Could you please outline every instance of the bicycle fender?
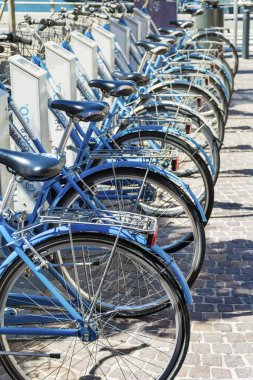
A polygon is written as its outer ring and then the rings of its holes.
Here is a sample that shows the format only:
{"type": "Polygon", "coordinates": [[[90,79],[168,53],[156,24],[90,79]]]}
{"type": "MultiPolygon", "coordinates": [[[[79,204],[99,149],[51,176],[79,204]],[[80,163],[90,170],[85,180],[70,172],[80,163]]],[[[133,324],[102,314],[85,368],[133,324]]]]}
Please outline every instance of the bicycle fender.
{"type": "MultiPolygon", "coordinates": [[[[124,239],[129,240],[134,243],[142,246],[142,249],[148,249],[145,246],[147,242],[144,236],[138,235],[133,235],[129,230],[125,229],[120,230],[119,226],[92,224],[71,224],[71,233],[82,233],[93,232],[98,234],[108,234],[117,237],[120,232],[120,238],[124,239]]],[[[55,228],[52,228],[38,234],[29,240],[30,245],[34,246],[47,240],[59,236],[65,235],[69,235],[69,227],[65,225],[66,226],[59,226],[55,228]]],[[[0,265],[0,277],[14,261],[18,257],[18,253],[14,250],[0,265]]],[[[24,245],[23,250],[29,249],[28,245],[24,245]]]]}
{"type": "MultiPolygon", "coordinates": [[[[174,135],[179,136],[196,146],[197,149],[204,155],[205,159],[210,167],[211,171],[215,176],[215,169],[210,159],[205,151],[199,143],[197,143],[194,139],[175,128],[169,128],[164,126],[156,125],[142,125],[141,130],[148,131],[160,132],[165,133],[170,133],[174,135]]],[[[112,136],[112,140],[114,141],[119,138],[133,132],[140,132],[140,127],[136,126],[135,127],[131,127],[126,130],[121,131],[116,134],[112,136]]]]}
{"type": "Polygon", "coordinates": [[[157,245],[155,245],[151,248],[151,252],[161,258],[162,260],[166,262],[180,286],[183,292],[185,300],[187,304],[191,304],[193,300],[192,301],[192,296],[187,282],[184,276],[179,268],[170,255],[157,245]]]}
{"type": "MultiPolygon", "coordinates": [[[[134,161],[134,167],[135,167],[147,170],[151,170],[156,173],[166,177],[179,186],[184,190],[193,201],[201,215],[203,222],[207,221],[202,207],[200,203],[197,198],[188,185],[187,185],[180,179],[172,173],[140,161],[138,162],[134,161]]],[[[106,163],[89,169],[81,174],[80,178],[84,180],[90,175],[112,168],[112,163],[106,163]]],[[[58,195],[52,205],[52,207],[56,207],[62,196],[63,196],[70,190],[72,186],[71,184],[67,184],[64,188],[62,192],[58,195]]],[[[115,168],[133,168],[133,162],[129,161],[123,161],[125,162],[114,163],[113,166],[115,168]]],[[[74,181],[79,182],[79,178],[74,181]]]]}
{"type": "Polygon", "coordinates": [[[0,268],[0,278],[2,275],[14,261],[18,256],[17,252],[15,251],[13,252],[1,263],[0,268]]]}

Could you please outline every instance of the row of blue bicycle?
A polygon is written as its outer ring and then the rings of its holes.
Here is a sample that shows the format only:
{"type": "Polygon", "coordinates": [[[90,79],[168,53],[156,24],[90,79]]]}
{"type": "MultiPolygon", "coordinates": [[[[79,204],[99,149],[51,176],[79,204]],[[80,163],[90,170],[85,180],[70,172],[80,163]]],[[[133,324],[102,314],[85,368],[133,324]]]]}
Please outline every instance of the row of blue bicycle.
{"type": "Polygon", "coordinates": [[[10,135],[16,145],[16,151],[0,149],[0,162],[11,174],[11,179],[0,205],[1,246],[6,257],[0,268],[0,299],[1,315],[0,338],[0,358],[4,372],[12,379],[174,379],[184,362],[190,339],[190,320],[187,305],[192,302],[190,288],[199,276],[205,257],[205,227],[212,212],[214,201],[214,186],[219,174],[220,154],[235,75],[238,69],[238,54],[223,28],[211,28],[192,33],[193,19],[205,12],[199,3],[184,4],[184,11],[191,16],[191,20],[174,21],[158,30],[152,19],[146,38],[138,41],[130,25],[136,13],[148,18],[147,1],[141,10],[136,10],[130,2],[103,1],[98,3],[88,2],[70,11],[64,10],[48,19],[35,20],[28,14],[15,33],[0,34],[1,53],[11,45],[11,54],[22,54],[47,72],[48,85],[52,94],[48,103],[48,109],[62,129],[62,138],[52,152],[48,152],[21,112],[13,97],[8,74],[8,61],[0,62],[3,74],[0,89],[8,93],[10,135]],[[82,100],[64,99],[46,65],[44,43],[50,39],[74,54],[71,44],[72,33],[80,33],[94,41],[93,28],[96,23],[111,31],[112,21],[130,28],[129,59],[116,38],[114,55],[117,70],[111,72],[101,48],[97,49],[98,77],[90,81],[76,57],[76,87],[82,100]],[[12,202],[16,189],[26,181],[37,183],[40,187],[32,212],[14,210],[12,202]],[[74,163],[66,165],[66,150],[74,153],[74,163]]]}

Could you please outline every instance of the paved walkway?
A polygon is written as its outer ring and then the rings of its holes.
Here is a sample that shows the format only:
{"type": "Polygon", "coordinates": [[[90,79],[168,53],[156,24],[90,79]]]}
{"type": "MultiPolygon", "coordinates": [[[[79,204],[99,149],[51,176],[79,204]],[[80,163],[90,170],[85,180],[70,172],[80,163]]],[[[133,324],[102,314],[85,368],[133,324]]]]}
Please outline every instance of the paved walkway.
{"type": "Polygon", "coordinates": [[[207,253],[203,271],[197,282],[193,292],[195,302],[192,313],[192,331],[190,348],[185,363],[177,379],[216,379],[242,379],[253,380],[253,374],[253,60],[240,60],[240,71],[236,78],[235,89],[230,108],[230,113],[226,129],[225,144],[222,151],[220,176],[215,189],[215,206],[212,217],[206,230],[207,236],[207,253]]]}

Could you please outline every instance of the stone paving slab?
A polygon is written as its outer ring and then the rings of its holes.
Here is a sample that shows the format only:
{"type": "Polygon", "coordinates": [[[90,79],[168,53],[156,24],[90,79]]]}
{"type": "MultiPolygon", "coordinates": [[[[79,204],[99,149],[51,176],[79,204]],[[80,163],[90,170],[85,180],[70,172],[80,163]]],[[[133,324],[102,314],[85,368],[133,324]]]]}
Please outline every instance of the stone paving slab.
{"type": "Polygon", "coordinates": [[[253,61],[240,59],[240,71],[235,80],[235,90],[231,103],[224,145],[221,155],[221,166],[220,175],[215,190],[215,206],[212,217],[206,229],[207,239],[207,253],[203,270],[193,290],[194,303],[191,314],[192,324],[192,331],[190,348],[185,363],[176,379],[216,379],[242,379],[253,380],[253,374],[253,61]]]}

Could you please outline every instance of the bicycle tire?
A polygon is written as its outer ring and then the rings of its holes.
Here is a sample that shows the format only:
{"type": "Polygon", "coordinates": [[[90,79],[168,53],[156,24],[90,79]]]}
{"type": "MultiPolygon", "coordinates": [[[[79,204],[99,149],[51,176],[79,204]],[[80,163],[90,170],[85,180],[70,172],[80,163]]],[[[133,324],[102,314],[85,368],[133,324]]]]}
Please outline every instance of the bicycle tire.
{"type": "Polygon", "coordinates": [[[233,67],[230,66],[233,72],[234,77],[238,71],[239,67],[239,58],[238,53],[235,47],[232,42],[221,33],[216,31],[208,31],[200,30],[197,34],[192,36],[192,40],[195,41],[201,41],[201,39],[206,39],[206,37],[217,38],[218,40],[219,41],[224,42],[228,45],[231,50],[235,61],[233,67]]]}
{"type": "MultiPolygon", "coordinates": [[[[157,259],[141,248],[129,248],[130,242],[121,241],[122,252],[129,250],[128,257],[149,270],[153,277],[160,281],[170,298],[170,307],[149,316],[143,315],[139,321],[137,327],[133,330],[133,321],[125,318],[116,319],[115,326],[116,335],[123,339],[122,343],[118,343],[117,348],[110,349],[111,345],[107,343],[111,338],[114,325],[112,317],[104,322],[101,336],[98,340],[100,344],[97,348],[96,359],[88,369],[86,356],[88,356],[86,346],[75,337],[70,342],[65,338],[60,339],[40,338],[40,334],[34,338],[17,334],[14,341],[7,335],[0,335],[0,350],[5,351],[25,351],[48,353],[53,350],[62,353],[63,357],[57,359],[37,357],[36,360],[28,356],[24,359],[12,355],[1,355],[0,360],[5,370],[13,379],[20,380],[37,379],[42,380],[53,374],[61,380],[78,379],[82,375],[96,378],[97,372],[102,380],[107,377],[103,372],[101,377],[101,367],[105,368],[109,351],[112,363],[121,369],[117,376],[118,380],[125,379],[122,369],[125,365],[120,366],[118,352],[123,352],[124,336],[129,330],[133,347],[138,342],[140,348],[126,351],[123,357],[128,358],[129,366],[125,370],[131,371],[133,367],[129,358],[135,359],[135,370],[137,365],[139,377],[142,373],[143,379],[150,379],[151,370],[139,368],[138,350],[142,350],[142,363],[146,360],[150,365],[150,357],[144,353],[151,350],[153,354],[160,353],[160,366],[165,368],[160,369],[156,368],[156,374],[151,376],[159,380],[174,379],[182,365],[188,349],[190,334],[190,325],[188,312],[182,292],[173,277],[157,259]],[[163,321],[162,330],[168,332],[159,338],[159,349],[155,348],[154,339],[147,340],[154,331],[159,331],[158,327],[161,320],[163,321]],[[174,344],[170,346],[172,353],[171,358],[167,358],[166,352],[162,353],[162,346],[172,340],[174,344]],[[76,362],[79,362],[78,371],[74,371],[76,362]],[[174,315],[174,325],[172,319],[171,315],[174,315]],[[68,364],[64,369],[65,360],[68,364]],[[136,335],[131,335],[131,329],[136,335]],[[70,363],[72,371],[68,370],[70,363]],[[109,321],[109,328],[105,326],[109,321]],[[80,363],[80,350],[82,359],[80,363]]],[[[16,288],[20,289],[19,281],[25,279],[26,264],[18,257],[7,269],[0,280],[0,293],[2,317],[2,326],[8,327],[8,317],[5,313],[7,302],[11,303],[11,294],[16,288]]],[[[66,236],[58,236],[36,245],[35,249],[42,254],[48,252],[44,256],[50,260],[50,254],[70,244],[66,236]]],[[[90,235],[89,239],[82,234],[73,236],[73,244],[85,246],[91,240],[104,240],[112,246],[112,236],[90,235]]],[[[36,289],[35,284],[30,290],[29,306],[28,310],[32,309],[32,292],[36,289]]],[[[23,302],[18,305],[17,315],[22,315],[23,302]]],[[[65,324],[56,319],[58,328],[62,328],[65,324]]],[[[48,324],[52,326],[53,322],[42,325],[43,329],[48,324]]],[[[54,315],[55,311],[50,312],[52,320],[54,315]]],[[[94,343],[89,343],[92,351],[94,343]]],[[[46,307],[41,312],[45,315],[46,307]]],[[[38,314],[38,304],[35,312],[38,314]]],[[[41,325],[37,323],[36,328],[41,325]]],[[[19,327],[23,323],[19,322],[19,327]]],[[[27,326],[27,321],[23,324],[27,326]]]]}
{"type": "MultiPolygon", "coordinates": [[[[120,147],[124,149],[127,146],[124,144],[130,144],[139,141],[141,146],[143,146],[143,141],[147,140],[148,141],[156,140],[168,143],[190,158],[196,167],[197,167],[202,178],[205,189],[205,193],[204,197],[203,194],[198,197],[200,203],[201,203],[206,216],[207,220],[209,219],[212,212],[214,199],[214,186],[211,174],[203,158],[198,154],[197,150],[191,147],[187,142],[172,134],[163,132],[155,131],[146,131],[140,129],[140,131],[131,132],[130,130],[128,134],[125,134],[117,139],[113,139],[115,145],[120,147]]],[[[184,182],[189,185],[186,177],[188,176],[187,172],[185,177],[184,174],[179,175],[184,182]]],[[[179,169],[181,165],[185,166],[179,155],[179,169]]],[[[180,169],[172,172],[178,175],[180,169]]],[[[155,165],[157,166],[159,159],[156,159],[155,165]]],[[[158,166],[163,169],[163,164],[158,166]]],[[[192,168],[188,168],[189,172],[190,172],[192,168]]],[[[192,190],[194,191],[194,187],[192,186],[192,190]]],[[[192,172],[194,172],[193,168],[192,172]]]]}
{"type": "MultiPolygon", "coordinates": [[[[172,255],[184,274],[190,286],[194,283],[202,267],[205,256],[205,234],[204,225],[200,214],[195,205],[181,188],[170,180],[167,176],[156,173],[151,170],[147,173],[146,169],[142,169],[133,163],[130,167],[112,167],[105,170],[98,170],[78,183],[79,187],[85,191],[99,198],[107,209],[117,211],[130,211],[144,215],[152,215],[156,217],[158,222],[158,227],[157,242],[164,250],[172,255]],[[124,198],[124,188],[130,187],[130,194],[134,189],[137,182],[137,190],[142,189],[141,197],[137,197],[138,201],[134,203],[133,196],[129,198],[124,198]],[[175,215],[170,211],[170,202],[174,206],[177,211],[175,215]],[[120,191],[121,197],[120,199],[118,190],[120,186],[120,191]],[[141,186],[145,183],[145,189],[141,186]],[[146,200],[146,188],[147,194],[148,200],[146,200]],[[155,198],[152,200],[152,193],[155,198]],[[115,197],[115,187],[117,192],[115,197]]],[[[75,189],[71,188],[60,200],[59,206],[68,208],[75,207],[81,208],[86,206],[75,189]]]]}

